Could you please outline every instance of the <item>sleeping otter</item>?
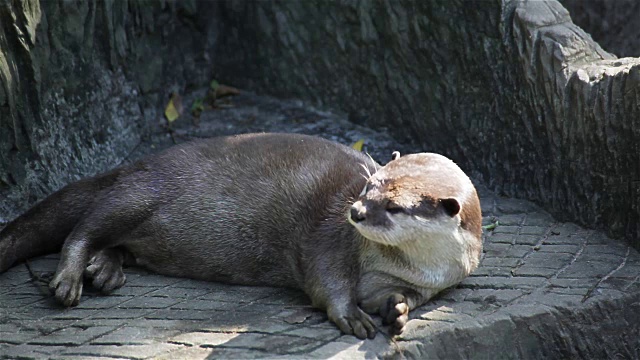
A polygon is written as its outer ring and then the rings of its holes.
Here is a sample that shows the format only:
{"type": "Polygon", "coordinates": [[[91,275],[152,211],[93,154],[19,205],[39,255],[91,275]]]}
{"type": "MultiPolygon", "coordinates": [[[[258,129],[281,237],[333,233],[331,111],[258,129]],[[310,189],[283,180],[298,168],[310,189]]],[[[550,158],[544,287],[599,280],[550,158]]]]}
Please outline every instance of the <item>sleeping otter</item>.
{"type": "Polygon", "coordinates": [[[78,304],[81,295],[84,275],[91,277],[95,287],[107,293],[126,283],[122,268],[125,258],[160,274],[236,284],[284,286],[302,289],[311,299],[314,306],[326,310],[330,319],[345,333],[362,338],[374,338],[376,330],[369,314],[380,314],[393,333],[401,332],[408,318],[408,311],[422,304],[438,292],[459,282],[477,267],[481,250],[481,215],[478,197],[470,180],[453,162],[442,156],[428,153],[398,156],[382,168],[366,155],[345,146],[317,137],[289,134],[245,134],[195,141],[182,144],[103,174],[67,185],[7,225],[0,233],[0,273],[24,259],[61,250],[61,259],[50,287],[57,300],[66,306],[78,304]]]}

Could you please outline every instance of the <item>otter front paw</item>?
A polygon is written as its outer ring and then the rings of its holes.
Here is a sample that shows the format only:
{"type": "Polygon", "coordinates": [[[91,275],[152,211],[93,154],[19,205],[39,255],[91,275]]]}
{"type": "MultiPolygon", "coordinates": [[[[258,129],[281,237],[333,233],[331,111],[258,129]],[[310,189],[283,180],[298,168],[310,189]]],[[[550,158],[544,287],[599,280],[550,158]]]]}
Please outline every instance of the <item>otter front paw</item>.
{"type": "Polygon", "coordinates": [[[386,301],[380,308],[380,314],[383,320],[383,325],[389,325],[389,331],[391,335],[398,335],[403,331],[408,319],[409,307],[403,294],[393,294],[388,297],[386,301]]]}
{"type": "Polygon", "coordinates": [[[355,305],[352,305],[345,309],[342,309],[330,307],[327,312],[330,320],[334,322],[344,334],[353,335],[360,339],[364,339],[366,338],[373,339],[376,333],[376,329],[371,317],[355,305]]]}
{"type": "Polygon", "coordinates": [[[50,282],[49,287],[50,291],[55,294],[55,299],[66,307],[73,306],[78,304],[82,293],[83,284],[82,283],[82,277],[63,271],[61,272],[57,272],[52,281],[50,282]]]}

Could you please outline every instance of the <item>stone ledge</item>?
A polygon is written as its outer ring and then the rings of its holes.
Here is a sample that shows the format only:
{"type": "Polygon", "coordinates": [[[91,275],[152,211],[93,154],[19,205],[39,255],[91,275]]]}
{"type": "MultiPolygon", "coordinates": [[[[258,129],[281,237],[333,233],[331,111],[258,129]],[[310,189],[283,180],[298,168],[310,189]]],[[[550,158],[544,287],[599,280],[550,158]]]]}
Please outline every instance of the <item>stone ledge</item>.
{"type": "MultiPolygon", "coordinates": [[[[484,234],[485,252],[479,269],[457,287],[446,291],[424,306],[413,311],[406,332],[393,341],[381,332],[374,341],[361,341],[341,334],[323,313],[313,310],[301,292],[280,289],[236,286],[160,276],[138,269],[126,269],[128,283],[111,296],[100,296],[87,289],[79,307],[62,310],[52,301],[42,283],[33,280],[25,264],[19,265],[0,275],[0,354],[5,357],[44,358],[80,358],[103,356],[129,358],[175,358],[240,357],[325,358],[333,355],[341,358],[400,357],[458,358],[481,357],[529,358],[546,357],[611,357],[616,354],[632,357],[639,344],[637,298],[640,291],[640,254],[625,243],[609,239],[602,233],[559,221],[529,202],[497,196],[479,185],[485,225],[497,220],[497,228],[484,234]]],[[[283,102],[247,94],[233,99],[233,108],[204,113],[199,128],[193,127],[184,119],[177,125],[175,137],[178,141],[233,132],[240,126],[250,131],[278,131],[283,129],[322,135],[347,144],[365,137],[370,152],[383,163],[388,160],[393,149],[410,150],[386,135],[348,123],[338,116],[303,107],[298,102],[283,102]]],[[[171,137],[159,130],[153,139],[131,155],[131,159],[172,144],[171,137]]],[[[41,275],[55,271],[57,256],[50,255],[30,261],[30,269],[41,275]]],[[[186,101],[199,94],[189,94],[186,101]]]]}

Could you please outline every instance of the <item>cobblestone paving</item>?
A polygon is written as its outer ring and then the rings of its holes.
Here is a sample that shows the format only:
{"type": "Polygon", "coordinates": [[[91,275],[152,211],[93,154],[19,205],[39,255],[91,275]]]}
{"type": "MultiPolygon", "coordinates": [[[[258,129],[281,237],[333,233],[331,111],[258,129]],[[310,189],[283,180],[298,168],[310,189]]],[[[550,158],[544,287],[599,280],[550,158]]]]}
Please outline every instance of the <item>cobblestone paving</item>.
{"type": "MultiPolygon", "coordinates": [[[[108,358],[140,359],[233,358],[324,358],[335,356],[342,358],[368,358],[388,355],[418,357],[429,354],[441,357],[493,357],[491,353],[473,353],[473,348],[491,348],[491,338],[469,338],[469,344],[448,343],[433,344],[447,334],[453,338],[473,328],[490,329],[500,336],[516,330],[518,319],[529,319],[555,311],[577,311],[640,292],[640,254],[621,241],[611,240],[599,232],[560,222],[529,202],[499,197],[479,186],[485,224],[498,223],[494,229],[486,232],[483,258],[480,268],[456,288],[447,290],[424,306],[414,311],[404,334],[394,339],[389,338],[379,321],[380,332],[376,339],[362,341],[350,336],[343,336],[324,314],[311,308],[308,299],[300,291],[272,288],[235,286],[154,275],[140,269],[128,268],[126,285],[109,296],[98,295],[87,285],[79,306],[68,309],[59,308],[49,295],[46,284],[57,264],[58,255],[50,255],[16,266],[0,276],[0,354],[7,358],[46,358],[61,359],[108,358]],[[443,349],[444,353],[429,352],[429,347],[443,349]]],[[[297,110],[296,128],[303,132],[319,134],[339,134],[337,140],[349,143],[364,136],[385,151],[400,147],[384,135],[346,123],[330,114],[300,108],[298,104],[248,96],[237,100],[238,108],[219,112],[218,116],[232,120],[255,114],[286,127],[293,117],[280,114],[297,110]],[[321,126],[327,120],[325,130],[318,131],[308,128],[321,126]]],[[[177,131],[178,136],[208,136],[219,131],[202,122],[199,131],[189,127],[177,131]]],[[[154,147],[166,146],[167,140],[157,135],[154,147]]],[[[519,349],[527,349],[526,339],[514,339],[519,349]]],[[[151,151],[146,143],[132,157],[151,151]]],[[[520,357],[538,357],[535,348],[531,354],[519,353],[520,357]]],[[[271,131],[279,128],[270,125],[259,128],[271,131]]]]}

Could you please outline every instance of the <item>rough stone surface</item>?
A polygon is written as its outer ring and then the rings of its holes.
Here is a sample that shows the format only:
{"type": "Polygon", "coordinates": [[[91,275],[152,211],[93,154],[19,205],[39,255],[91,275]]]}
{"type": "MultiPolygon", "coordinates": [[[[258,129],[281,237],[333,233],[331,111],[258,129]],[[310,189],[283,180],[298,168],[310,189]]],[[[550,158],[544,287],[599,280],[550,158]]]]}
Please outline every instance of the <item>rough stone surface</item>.
{"type": "Polygon", "coordinates": [[[0,200],[0,210],[4,216],[12,217],[68,182],[103,171],[116,165],[150,133],[149,124],[153,125],[160,119],[162,106],[171,91],[177,91],[189,84],[203,84],[210,79],[213,71],[210,56],[217,34],[215,3],[207,1],[125,1],[80,2],[27,0],[0,2],[0,200]]]}
{"type": "MultiPolygon", "coordinates": [[[[392,341],[381,333],[373,342],[340,335],[322,313],[312,310],[302,293],[277,289],[239,287],[159,276],[129,268],[127,285],[107,298],[87,291],[80,306],[69,310],[57,307],[47,293],[46,283],[58,260],[55,256],[43,257],[0,274],[0,356],[10,358],[130,358],[362,357],[519,358],[638,357],[640,256],[636,250],[601,233],[565,221],[604,227],[613,235],[626,235],[637,248],[640,235],[640,153],[637,149],[639,111],[640,59],[617,59],[604,51],[570,20],[568,13],[556,1],[345,1],[341,2],[169,1],[157,2],[131,1],[76,2],[24,0],[0,2],[0,222],[7,221],[61,185],[190,138],[254,131],[286,131],[316,134],[348,144],[364,137],[367,151],[384,163],[393,151],[435,150],[452,157],[479,182],[500,194],[531,199],[551,211],[555,218],[531,203],[497,195],[480,186],[486,224],[497,219],[500,225],[486,234],[483,264],[473,276],[412,313],[406,334],[392,341]],[[325,109],[337,109],[342,115],[319,111],[295,101],[280,102],[247,94],[204,116],[198,129],[187,118],[179,119],[171,135],[157,126],[168,94],[209,81],[215,72],[218,79],[254,91],[301,99],[325,109]]],[[[187,110],[201,91],[186,95],[187,110]]]]}
{"type": "Polygon", "coordinates": [[[636,146],[640,133],[640,96],[640,58],[618,59],[606,52],[581,29],[572,23],[568,12],[557,1],[342,1],[259,2],[247,0],[221,2],[222,34],[214,61],[217,67],[227,69],[220,77],[241,86],[282,96],[299,98],[344,112],[352,121],[392,131],[398,139],[416,141],[424,147],[446,154],[480,177],[490,188],[504,194],[532,200],[562,219],[602,228],[615,236],[626,236],[636,247],[640,238],[640,154],[636,146]]]}
{"type": "MultiPolygon", "coordinates": [[[[530,202],[498,196],[479,185],[485,224],[497,222],[498,226],[484,234],[485,249],[480,268],[456,288],[447,290],[424,306],[413,311],[405,333],[393,339],[387,336],[379,318],[375,319],[381,332],[375,339],[362,341],[341,334],[322,312],[312,309],[307,298],[299,291],[270,288],[236,286],[155,275],[136,268],[126,269],[127,284],[109,296],[98,295],[88,284],[79,306],[68,309],[59,308],[47,293],[46,284],[57,264],[57,255],[50,255],[16,266],[0,276],[0,357],[36,359],[80,359],[101,357],[130,359],[281,358],[444,358],[638,358],[640,345],[640,307],[637,300],[640,292],[640,254],[622,241],[612,240],[600,232],[557,220],[530,202]]],[[[381,162],[388,162],[392,150],[419,151],[384,134],[348,122],[342,117],[301,106],[298,102],[285,102],[246,94],[231,100],[227,108],[204,112],[199,127],[192,126],[188,117],[178,120],[173,139],[179,142],[195,137],[233,133],[241,129],[272,131],[287,129],[297,132],[320,135],[348,144],[364,138],[368,151],[381,162]]],[[[133,152],[128,161],[173,144],[172,136],[158,128],[152,137],[133,152]]],[[[187,102],[202,94],[196,92],[186,97],[187,102]]]]}
{"type": "Polygon", "coordinates": [[[569,11],[573,21],[592,36],[604,49],[620,57],[640,57],[640,23],[635,20],[640,12],[640,3],[633,0],[617,0],[613,1],[601,0],[591,0],[587,1],[575,0],[561,0],[562,5],[569,11]]]}
{"type": "MultiPolygon", "coordinates": [[[[0,3],[0,181],[1,211],[11,217],[69,181],[113,167],[138,145],[160,118],[168,94],[217,78],[254,91],[300,99],[345,113],[352,122],[393,132],[398,139],[447,154],[500,194],[530,199],[562,219],[605,229],[613,236],[625,236],[638,247],[640,235],[640,156],[635,145],[640,134],[639,117],[640,59],[618,59],[601,49],[582,29],[572,23],[568,12],[557,1],[341,1],[162,1],[71,2],[26,0],[0,3]]],[[[618,13],[625,3],[614,1],[601,6],[609,13],[618,13]]],[[[584,13],[593,14],[603,2],[584,4],[584,13]]],[[[634,39],[630,29],[616,38],[634,39]]],[[[615,21],[633,27],[637,21],[615,21]]],[[[631,7],[624,15],[636,14],[631,7]]]]}

